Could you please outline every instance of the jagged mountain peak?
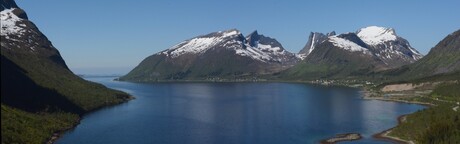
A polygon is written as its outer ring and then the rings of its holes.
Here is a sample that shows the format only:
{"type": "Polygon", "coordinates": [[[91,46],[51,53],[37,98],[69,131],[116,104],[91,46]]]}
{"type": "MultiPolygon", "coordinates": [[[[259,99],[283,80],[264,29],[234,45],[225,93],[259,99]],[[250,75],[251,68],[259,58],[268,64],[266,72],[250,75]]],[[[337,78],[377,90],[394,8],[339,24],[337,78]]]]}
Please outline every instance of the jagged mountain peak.
{"type": "Polygon", "coordinates": [[[256,47],[261,47],[258,45],[269,45],[274,48],[277,47],[281,48],[278,50],[284,50],[284,48],[276,39],[266,36],[259,34],[257,30],[255,30],[247,36],[246,37],[247,43],[248,41],[249,46],[256,47]]]}
{"type": "Polygon", "coordinates": [[[290,61],[296,61],[295,55],[285,50],[283,47],[276,39],[264,36],[255,31],[250,34],[246,37],[243,36],[239,30],[233,29],[228,30],[215,32],[200,36],[184,41],[168,49],[156,54],[159,55],[163,54],[171,58],[176,58],[181,56],[185,54],[191,56],[198,56],[208,52],[210,50],[215,50],[232,51],[236,54],[241,56],[248,57],[252,58],[252,59],[264,62],[270,62],[275,61],[279,62],[290,61]]]}
{"type": "Polygon", "coordinates": [[[254,31],[248,35],[246,37],[247,42],[248,40],[249,45],[254,46],[258,43],[256,42],[259,41],[259,40],[262,35],[259,35],[258,31],[256,30],[254,31]]]}
{"type": "Polygon", "coordinates": [[[335,31],[332,31],[332,32],[325,34],[318,32],[310,32],[310,34],[307,42],[303,49],[299,52],[299,56],[302,60],[303,59],[306,57],[315,49],[316,45],[317,45],[327,40],[327,37],[331,36],[336,35],[335,31]]]}
{"type": "Polygon", "coordinates": [[[17,8],[19,7],[17,6],[14,0],[0,0],[0,11],[2,11],[6,9],[17,8]]]}
{"type": "Polygon", "coordinates": [[[336,35],[336,32],[334,31],[331,32],[326,34],[327,36],[331,36],[336,35]]]}
{"type": "Polygon", "coordinates": [[[257,30],[254,30],[254,31],[250,33],[247,37],[256,36],[260,35],[259,34],[257,30]]]}
{"type": "Polygon", "coordinates": [[[387,41],[393,41],[397,39],[398,37],[396,34],[395,30],[393,28],[389,28],[376,26],[370,26],[363,28],[359,29],[356,33],[363,41],[370,45],[376,45],[381,44],[387,41]]]}

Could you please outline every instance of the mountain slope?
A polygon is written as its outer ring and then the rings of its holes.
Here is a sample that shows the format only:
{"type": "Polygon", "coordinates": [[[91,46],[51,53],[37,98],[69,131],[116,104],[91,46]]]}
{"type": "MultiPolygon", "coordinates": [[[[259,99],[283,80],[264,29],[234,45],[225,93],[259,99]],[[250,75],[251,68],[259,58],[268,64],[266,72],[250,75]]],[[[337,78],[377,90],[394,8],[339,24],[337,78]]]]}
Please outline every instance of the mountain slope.
{"type": "MultiPolygon", "coordinates": [[[[80,115],[104,106],[111,105],[123,102],[132,98],[127,94],[122,92],[109,89],[102,85],[86,81],[75,75],[70,71],[56,48],[51,43],[28,18],[26,13],[16,5],[13,0],[2,0],[0,4],[1,32],[1,94],[2,116],[2,127],[9,127],[13,123],[3,123],[3,119],[23,121],[25,117],[8,117],[13,115],[9,109],[16,109],[22,113],[41,113],[45,115],[57,113],[66,113],[62,115],[80,115]]],[[[30,136],[30,132],[43,130],[42,127],[39,122],[26,129],[20,129],[4,132],[2,128],[2,143],[16,143],[21,142],[22,136],[30,136]],[[9,137],[7,142],[3,137],[9,137]]],[[[44,142],[47,137],[37,137],[36,141],[44,142]]],[[[51,128],[51,132],[63,129],[63,127],[57,127],[51,128]]],[[[41,119],[37,116],[32,114],[28,119],[41,119]]],[[[50,131],[46,131],[46,135],[50,136],[50,131]]],[[[61,119],[58,115],[55,119],[61,119]]],[[[62,116],[63,119],[68,116],[62,116]]]]}
{"type": "Polygon", "coordinates": [[[281,73],[281,78],[291,80],[309,80],[331,78],[331,79],[342,78],[358,75],[363,75],[371,71],[384,68],[384,63],[374,56],[370,51],[370,50],[355,43],[351,38],[357,35],[351,33],[333,36],[329,36],[327,40],[322,43],[317,45],[315,49],[301,62],[295,66],[281,73]]]}
{"type": "MultiPolygon", "coordinates": [[[[8,87],[13,84],[18,84],[18,86],[23,84],[21,80],[15,81],[16,77],[10,77],[10,75],[18,75],[21,71],[23,76],[30,79],[34,83],[47,89],[51,89],[72,102],[83,110],[88,111],[100,107],[106,103],[115,103],[123,101],[128,96],[120,92],[110,90],[101,85],[86,81],[75,75],[70,71],[58,51],[45,36],[38,29],[32,22],[28,20],[24,11],[16,7],[8,9],[2,9],[1,14],[2,26],[1,39],[2,70],[6,70],[2,75],[2,87],[8,87]],[[91,93],[87,90],[96,90],[98,93],[91,93]]],[[[21,87],[2,88],[2,102],[6,102],[15,97],[9,93],[18,90],[19,92],[21,87]]]]}
{"type": "Polygon", "coordinates": [[[301,80],[324,79],[338,79],[358,77],[380,71],[401,66],[402,65],[409,64],[419,59],[421,56],[416,50],[412,48],[406,40],[396,35],[393,29],[373,26],[360,29],[357,33],[346,33],[338,35],[315,33],[311,34],[306,46],[301,52],[303,59],[299,64],[287,70],[280,75],[281,79],[301,80]]]}
{"type": "Polygon", "coordinates": [[[456,73],[460,73],[460,30],[457,30],[440,41],[435,47],[431,49],[429,53],[421,59],[416,62],[415,63],[398,68],[389,70],[383,72],[385,77],[392,77],[392,79],[404,80],[417,79],[439,75],[442,75],[456,73]]]}
{"type": "Polygon", "coordinates": [[[176,80],[214,80],[248,78],[260,75],[278,72],[287,68],[298,62],[296,55],[286,51],[280,43],[274,39],[261,35],[256,31],[245,37],[237,30],[233,29],[225,31],[215,32],[209,34],[196,37],[182,42],[168,49],[148,57],[142,61],[139,65],[126,75],[120,78],[120,80],[133,81],[153,81],[176,80]]]}

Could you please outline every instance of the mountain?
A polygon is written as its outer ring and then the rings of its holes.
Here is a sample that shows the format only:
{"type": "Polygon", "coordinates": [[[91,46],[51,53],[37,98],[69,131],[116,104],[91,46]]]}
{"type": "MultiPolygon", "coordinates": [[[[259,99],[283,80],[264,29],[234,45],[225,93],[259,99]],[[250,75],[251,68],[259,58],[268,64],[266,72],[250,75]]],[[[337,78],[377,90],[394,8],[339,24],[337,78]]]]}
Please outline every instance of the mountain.
{"type": "Polygon", "coordinates": [[[385,76],[383,77],[393,77],[393,79],[403,80],[407,80],[423,78],[441,75],[456,75],[460,74],[460,29],[447,36],[442,40],[433,48],[432,48],[428,54],[421,59],[409,65],[404,66],[399,68],[388,70],[383,72],[385,76]]]}
{"type": "Polygon", "coordinates": [[[376,55],[390,67],[393,68],[398,67],[412,63],[418,60],[423,57],[416,49],[412,48],[407,40],[401,37],[397,36],[395,30],[391,28],[387,28],[374,26],[370,26],[365,28],[359,29],[356,33],[360,39],[366,43],[374,54],[376,55]]]}
{"type": "Polygon", "coordinates": [[[330,78],[336,79],[341,78],[354,77],[362,75],[366,75],[370,73],[398,67],[415,62],[422,57],[406,40],[396,35],[395,30],[388,28],[373,26],[360,29],[355,33],[351,32],[337,35],[333,32],[326,34],[312,32],[306,45],[299,53],[303,59],[299,64],[283,72],[281,77],[291,79],[307,79],[330,78]]]}
{"type": "Polygon", "coordinates": [[[102,85],[86,81],[71,72],[62,58],[59,52],[46,37],[28,18],[26,13],[16,5],[15,1],[11,0],[0,0],[1,34],[1,86],[2,124],[2,143],[34,143],[38,142],[42,143],[52,135],[52,132],[64,129],[64,127],[58,126],[58,123],[64,123],[72,116],[72,121],[76,121],[74,115],[81,115],[98,108],[123,102],[131,99],[131,96],[122,92],[109,89],[102,85]],[[20,123],[27,121],[31,123],[20,123]],[[18,125],[25,128],[20,129],[18,125]],[[8,124],[3,122],[8,120],[8,124]]]}
{"type": "Polygon", "coordinates": [[[299,56],[303,59],[312,52],[317,45],[327,40],[327,37],[331,36],[336,35],[335,31],[333,31],[333,32],[325,34],[317,32],[311,32],[307,43],[304,47],[299,53],[299,56]]]}
{"type": "Polygon", "coordinates": [[[152,81],[175,80],[208,80],[250,78],[260,75],[275,73],[286,69],[296,64],[300,60],[296,55],[285,50],[281,44],[275,39],[261,35],[256,31],[245,37],[235,28],[230,30],[215,32],[193,38],[182,42],[170,48],[150,56],[145,59],[136,67],[126,75],[120,78],[120,80],[133,81],[152,81]]]}

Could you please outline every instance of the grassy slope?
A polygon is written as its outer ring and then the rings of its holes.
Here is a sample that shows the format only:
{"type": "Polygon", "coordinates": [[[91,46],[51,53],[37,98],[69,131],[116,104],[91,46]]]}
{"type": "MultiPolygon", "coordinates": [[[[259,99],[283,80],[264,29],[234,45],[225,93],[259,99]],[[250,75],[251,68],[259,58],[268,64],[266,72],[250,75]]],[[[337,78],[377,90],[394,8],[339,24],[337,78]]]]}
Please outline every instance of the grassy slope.
{"type": "MultiPolygon", "coordinates": [[[[1,97],[2,111],[1,115],[2,127],[1,138],[2,136],[2,143],[44,143],[47,138],[51,137],[53,132],[64,130],[75,125],[80,115],[105,106],[117,104],[131,99],[131,96],[123,92],[109,89],[102,85],[87,81],[73,74],[67,67],[59,53],[33,23],[27,20],[24,20],[20,23],[25,25],[24,30],[24,36],[10,35],[8,36],[13,39],[8,39],[2,36],[1,57],[1,97]]],[[[3,7],[4,2],[14,3],[14,0],[3,0],[0,7],[3,7]]]]}
{"type": "Polygon", "coordinates": [[[59,112],[55,113],[48,113],[36,114],[27,112],[1,104],[1,122],[2,144],[10,144],[14,143],[29,144],[37,144],[42,143],[48,140],[51,135],[56,131],[70,128],[74,126],[78,121],[78,115],[75,114],[59,112]]]}
{"type": "Polygon", "coordinates": [[[66,69],[61,66],[56,64],[49,59],[41,56],[38,56],[25,53],[20,53],[12,54],[2,51],[2,55],[9,59],[21,68],[25,70],[26,75],[32,79],[36,84],[54,90],[81,108],[85,111],[90,111],[104,106],[111,105],[123,102],[131,98],[127,93],[109,89],[102,85],[87,81],[73,74],[70,70],[66,69]]]}
{"type": "MultiPolygon", "coordinates": [[[[109,89],[102,85],[86,81],[76,76],[69,71],[51,62],[47,59],[30,55],[24,55],[16,54],[15,57],[10,56],[17,66],[24,70],[24,75],[38,86],[42,87],[43,91],[50,91],[56,93],[57,97],[49,97],[48,93],[36,92],[34,87],[29,87],[25,88],[25,84],[23,79],[12,79],[10,82],[3,78],[4,74],[2,69],[2,104],[1,121],[2,119],[2,143],[44,143],[54,132],[64,130],[75,125],[78,121],[79,115],[104,106],[120,103],[128,100],[130,96],[122,92],[109,89]],[[74,105],[78,107],[64,108],[60,105],[55,106],[69,112],[64,113],[59,110],[48,111],[48,109],[35,109],[31,106],[34,102],[39,101],[47,107],[53,106],[53,103],[42,103],[55,100],[58,103],[64,103],[66,98],[69,102],[65,105],[74,105]],[[36,112],[26,111],[21,110],[5,105],[3,99],[10,99],[7,97],[21,97],[26,98],[22,101],[18,101],[22,104],[28,106],[36,112]],[[24,88],[31,93],[18,93],[23,95],[9,95],[8,91],[25,91],[24,88]],[[35,63],[31,63],[27,61],[20,60],[27,56],[29,60],[35,61],[35,63]],[[18,87],[8,87],[8,85],[16,85],[17,83],[18,87]],[[37,112],[42,114],[34,114],[37,112]]],[[[7,67],[3,56],[9,53],[2,53],[2,68],[9,69],[14,67],[7,67]]],[[[14,75],[6,75],[7,77],[14,75]]]]}
{"type": "Polygon", "coordinates": [[[211,51],[199,56],[184,56],[176,58],[173,60],[163,55],[153,55],[146,58],[136,67],[126,75],[118,80],[127,81],[146,82],[176,80],[205,80],[211,78],[234,79],[243,77],[257,76],[257,73],[261,73],[272,70],[269,68],[263,69],[263,63],[256,62],[249,58],[235,55],[233,51],[223,50],[219,51],[211,51]]]}
{"type": "Polygon", "coordinates": [[[408,81],[412,81],[418,79],[426,79],[426,78],[441,74],[446,74],[460,71],[460,30],[459,30],[449,35],[438,43],[435,47],[431,49],[427,55],[421,59],[411,64],[397,68],[381,72],[374,75],[376,77],[380,77],[380,80],[391,81],[399,81],[403,80],[408,81]]]}
{"type": "Polygon", "coordinates": [[[456,102],[460,102],[460,86],[459,82],[454,84],[444,84],[439,86],[431,93],[429,97],[436,98],[445,102],[436,101],[431,103],[436,103],[437,105],[424,110],[419,111],[410,115],[408,115],[406,121],[402,123],[393,129],[390,135],[402,138],[408,140],[414,140],[418,143],[435,143],[439,144],[446,143],[460,143],[460,107],[456,112],[452,109],[457,106],[456,102]]]}
{"type": "Polygon", "coordinates": [[[18,53],[12,54],[3,51],[2,48],[2,112],[1,116],[2,124],[2,143],[43,143],[51,136],[53,132],[61,131],[73,126],[78,122],[79,115],[101,107],[120,103],[130,99],[132,97],[123,92],[109,89],[102,85],[87,81],[75,75],[70,71],[57,64],[53,63],[50,59],[39,56],[18,53]],[[6,100],[14,99],[16,97],[23,97],[13,102],[27,106],[14,108],[10,106],[17,106],[15,105],[5,105],[6,100]],[[8,79],[3,77],[10,77],[17,75],[22,75],[35,85],[25,85],[26,81],[16,78],[8,79]],[[16,66],[23,71],[23,74],[17,71],[10,73],[3,73],[8,71],[3,70],[15,69],[16,66]],[[37,101],[45,106],[33,107],[37,101]],[[62,106],[62,102],[65,105],[75,105],[72,107],[62,106]],[[49,107],[58,107],[50,111],[49,107]],[[45,103],[49,101],[57,101],[54,103],[45,103]],[[40,87],[41,91],[37,91],[36,87],[40,87]],[[54,98],[47,94],[54,94],[54,98]],[[16,65],[12,68],[10,65],[16,65]]]}
{"type": "Polygon", "coordinates": [[[357,77],[361,77],[361,75],[366,75],[375,70],[379,69],[381,63],[377,60],[371,57],[360,52],[351,52],[335,47],[331,42],[327,42],[321,44],[304,60],[298,64],[291,68],[283,72],[279,75],[279,79],[288,80],[305,80],[328,79],[356,79],[357,77]]]}

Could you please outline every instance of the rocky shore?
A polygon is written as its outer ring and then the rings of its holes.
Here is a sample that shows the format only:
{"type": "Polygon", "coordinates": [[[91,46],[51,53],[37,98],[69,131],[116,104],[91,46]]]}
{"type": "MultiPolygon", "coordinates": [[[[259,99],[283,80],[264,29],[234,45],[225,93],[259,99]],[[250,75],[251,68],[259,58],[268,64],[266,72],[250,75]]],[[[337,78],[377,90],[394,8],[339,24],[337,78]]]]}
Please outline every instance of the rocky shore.
{"type": "Polygon", "coordinates": [[[349,141],[358,140],[362,138],[362,136],[358,133],[348,133],[344,134],[338,134],[331,138],[325,139],[319,142],[322,144],[333,144],[343,141],[349,141]]]}

